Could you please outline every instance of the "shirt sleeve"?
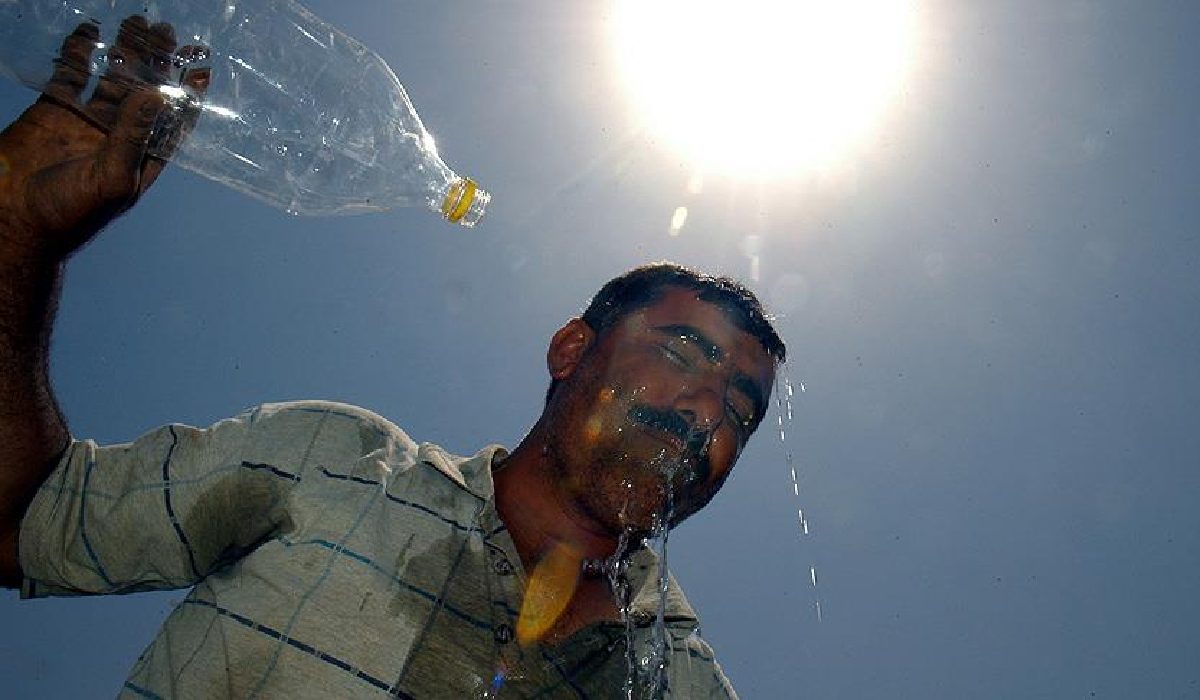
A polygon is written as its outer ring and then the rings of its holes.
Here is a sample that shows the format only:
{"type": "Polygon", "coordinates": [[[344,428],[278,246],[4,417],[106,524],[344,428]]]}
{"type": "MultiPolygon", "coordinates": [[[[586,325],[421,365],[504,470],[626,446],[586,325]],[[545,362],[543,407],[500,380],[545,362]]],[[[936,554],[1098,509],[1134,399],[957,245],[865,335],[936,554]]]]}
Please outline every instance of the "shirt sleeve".
{"type": "Polygon", "coordinates": [[[281,430],[276,415],[260,407],[202,429],[172,424],[147,433],[131,443],[100,447],[92,440],[73,440],[56,469],[39,490],[24,517],[20,532],[19,555],[24,577],[22,597],[118,593],[187,587],[257,546],[287,522],[289,493],[300,478],[283,460],[289,451],[272,446],[289,445],[287,430],[281,430]]]}

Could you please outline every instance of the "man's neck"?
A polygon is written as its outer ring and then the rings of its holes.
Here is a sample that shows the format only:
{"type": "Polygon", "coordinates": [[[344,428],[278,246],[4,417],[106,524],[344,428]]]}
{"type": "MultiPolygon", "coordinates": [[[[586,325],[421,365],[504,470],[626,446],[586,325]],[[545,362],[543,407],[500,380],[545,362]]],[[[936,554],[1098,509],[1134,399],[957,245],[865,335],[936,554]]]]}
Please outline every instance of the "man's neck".
{"type": "Polygon", "coordinates": [[[530,572],[547,553],[557,548],[565,547],[577,552],[581,558],[600,559],[611,557],[617,548],[618,538],[605,532],[565,497],[557,481],[561,472],[554,464],[555,457],[537,436],[538,431],[535,427],[494,472],[496,508],[510,535],[526,570],[530,572]]]}
{"type": "Polygon", "coordinates": [[[575,571],[574,580],[556,580],[551,583],[558,591],[557,595],[570,597],[568,604],[548,627],[538,630],[536,638],[549,645],[558,644],[585,626],[604,620],[619,620],[619,613],[607,577],[582,576],[584,560],[603,560],[612,557],[620,539],[604,533],[565,498],[558,485],[553,456],[537,438],[535,429],[496,469],[494,476],[496,508],[517,550],[530,582],[539,575],[539,565],[544,565],[547,571],[575,571]]]}

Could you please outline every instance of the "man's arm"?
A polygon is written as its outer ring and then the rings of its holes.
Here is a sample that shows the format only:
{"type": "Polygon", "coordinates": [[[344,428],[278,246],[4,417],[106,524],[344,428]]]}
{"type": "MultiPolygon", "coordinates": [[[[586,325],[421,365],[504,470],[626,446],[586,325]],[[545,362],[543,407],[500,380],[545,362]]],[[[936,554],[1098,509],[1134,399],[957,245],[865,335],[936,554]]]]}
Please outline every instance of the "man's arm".
{"type": "Polygon", "coordinates": [[[54,397],[48,374],[48,347],[66,259],[134,203],[160,174],[165,162],[145,157],[146,145],[164,103],[160,93],[145,81],[159,79],[170,67],[176,41],[169,25],[149,25],[139,16],[124,21],[109,54],[109,69],[85,104],[80,97],[88,81],[87,67],[99,33],[94,25],[84,24],[65,40],[52,79],[43,96],[0,134],[0,398],[0,568],[0,585],[17,586],[22,578],[16,550],[21,519],[30,501],[68,443],[70,435],[54,397]]]}

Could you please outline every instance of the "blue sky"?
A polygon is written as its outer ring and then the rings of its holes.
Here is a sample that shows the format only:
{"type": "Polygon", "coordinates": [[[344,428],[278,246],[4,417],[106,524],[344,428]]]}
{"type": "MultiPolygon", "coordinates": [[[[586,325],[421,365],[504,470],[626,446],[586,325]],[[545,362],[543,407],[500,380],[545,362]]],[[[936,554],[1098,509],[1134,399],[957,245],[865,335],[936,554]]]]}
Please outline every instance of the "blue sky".
{"type": "MultiPolygon", "coordinates": [[[[607,3],[490,2],[428,4],[321,0],[310,7],[375,49],[396,69],[451,166],[478,178],[495,196],[482,227],[459,231],[418,210],[336,219],[294,218],[178,169],[169,172],[146,200],[71,262],[54,345],[53,377],[75,435],[121,442],[168,421],[207,424],[259,402],[301,398],[348,400],[385,414],[414,436],[467,454],[490,442],[515,444],[537,415],[547,380],[543,361],[547,339],[607,278],[636,263],[666,258],[747,278],[746,236],[758,236],[761,263],[757,289],[776,312],[792,358],[785,372],[804,387],[783,443],[764,426],[716,502],[671,537],[670,563],[703,618],[704,632],[743,697],[1127,698],[1200,696],[1200,511],[1200,433],[1195,427],[1200,400],[1200,165],[1200,51],[1193,39],[1200,11],[1188,2],[921,3],[921,58],[875,140],[834,178],[800,176],[756,184],[710,176],[701,194],[688,193],[689,165],[637,123],[625,104],[605,35],[607,3]],[[691,213],[680,236],[667,236],[672,211],[684,203],[691,213]],[[789,453],[801,477],[797,499],[786,465],[789,453]],[[811,522],[807,537],[796,526],[798,504],[811,522]]],[[[10,697],[110,697],[178,594],[22,603],[0,594],[0,672],[10,697]]],[[[0,85],[0,118],[14,118],[33,93],[0,85]]]]}

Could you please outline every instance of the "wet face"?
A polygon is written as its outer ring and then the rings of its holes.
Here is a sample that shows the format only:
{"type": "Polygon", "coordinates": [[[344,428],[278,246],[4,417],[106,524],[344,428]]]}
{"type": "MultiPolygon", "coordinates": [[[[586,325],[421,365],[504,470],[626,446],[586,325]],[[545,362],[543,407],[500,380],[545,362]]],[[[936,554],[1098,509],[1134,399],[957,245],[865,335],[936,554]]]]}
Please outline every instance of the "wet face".
{"type": "Polygon", "coordinates": [[[766,410],[774,375],[774,361],[755,338],[735,326],[721,309],[697,298],[696,291],[676,288],[668,290],[656,304],[628,315],[596,338],[583,322],[574,321],[555,336],[557,343],[566,332],[580,331],[590,336],[582,346],[557,358],[554,344],[550,354],[551,374],[561,381],[547,409],[551,449],[556,459],[559,486],[586,517],[611,534],[626,529],[649,530],[657,518],[667,515],[674,524],[704,506],[719,489],[766,410]]]}

